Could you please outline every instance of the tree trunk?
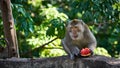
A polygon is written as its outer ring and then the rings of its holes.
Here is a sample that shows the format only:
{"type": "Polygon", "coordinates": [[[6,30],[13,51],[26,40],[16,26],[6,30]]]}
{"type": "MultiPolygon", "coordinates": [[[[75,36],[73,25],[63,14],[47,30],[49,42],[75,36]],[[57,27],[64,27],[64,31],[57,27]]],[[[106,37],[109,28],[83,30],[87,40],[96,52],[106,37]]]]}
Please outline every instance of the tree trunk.
{"type": "Polygon", "coordinates": [[[11,4],[10,0],[0,0],[1,11],[2,13],[2,18],[3,22],[4,30],[5,39],[7,47],[8,51],[7,49],[8,53],[7,51],[8,55],[8,58],[13,57],[19,57],[18,44],[17,42],[16,31],[14,27],[14,22],[12,14],[11,4]]]}

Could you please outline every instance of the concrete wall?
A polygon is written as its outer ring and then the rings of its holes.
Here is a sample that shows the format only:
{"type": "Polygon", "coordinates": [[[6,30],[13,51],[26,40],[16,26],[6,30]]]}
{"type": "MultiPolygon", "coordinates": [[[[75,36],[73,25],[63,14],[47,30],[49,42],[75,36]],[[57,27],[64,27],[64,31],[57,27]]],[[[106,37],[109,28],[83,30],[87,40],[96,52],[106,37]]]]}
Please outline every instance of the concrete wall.
{"type": "Polygon", "coordinates": [[[4,59],[0,59],[0,68],[120,68],[120,60],[118,59],[110,58],[103,56],[94,56],[86,58],[78,58],[74,60],[70,60],[67,56],[59,56],[61,57],[46,58],[39,58],[35,59],[27,58],[18,58],[4,59]]]}

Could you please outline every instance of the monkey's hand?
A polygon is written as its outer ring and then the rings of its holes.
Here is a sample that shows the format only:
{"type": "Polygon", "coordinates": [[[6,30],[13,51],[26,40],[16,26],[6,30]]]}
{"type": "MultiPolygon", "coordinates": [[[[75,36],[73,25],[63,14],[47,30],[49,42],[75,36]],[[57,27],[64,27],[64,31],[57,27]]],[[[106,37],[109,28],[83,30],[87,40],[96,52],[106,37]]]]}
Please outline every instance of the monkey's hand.
{"type": "Polygon", "coordinates": [[[72,54],[75,56],[77,56],[78,55],[80,50],[79,49],[78,47],[74,47],[72,50],[72,54]]]}
{"type": "Polygon", "coordinates": [[[80,52],[79,48],[74,46],[73,48],[72,46],[71,53],[70,55],[69,53],[70,59],[75,59],[75,56],[76,58],[79,54],[79,50],[80,52]]]}
{"type": "Polygon", "coordinates": [[[80,55],[83,57],[87,57],[92,55],[93,53],[91,49],[87,48],[83,48],[80,52],[80,55]]]}
{"type": "Polygon", "coordinates": [[[75,56],[73,54],[69,54],[69,56],[71,60],[75,59],[75,56]]]}

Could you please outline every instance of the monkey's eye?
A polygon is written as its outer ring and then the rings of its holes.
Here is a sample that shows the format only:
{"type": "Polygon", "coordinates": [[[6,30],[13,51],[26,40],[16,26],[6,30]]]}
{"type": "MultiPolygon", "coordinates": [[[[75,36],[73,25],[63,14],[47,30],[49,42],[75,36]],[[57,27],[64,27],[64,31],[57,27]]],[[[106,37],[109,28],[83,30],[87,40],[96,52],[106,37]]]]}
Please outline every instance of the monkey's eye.
{"type": "Polygon", "coordinates": [[[81,29],[77,29],[78,32],[81,32],[81,29]]]}
{"type": "Polygon", "coordinates": [[[73,28],[78,29],[78,27],[76,26],[73,28]]]}

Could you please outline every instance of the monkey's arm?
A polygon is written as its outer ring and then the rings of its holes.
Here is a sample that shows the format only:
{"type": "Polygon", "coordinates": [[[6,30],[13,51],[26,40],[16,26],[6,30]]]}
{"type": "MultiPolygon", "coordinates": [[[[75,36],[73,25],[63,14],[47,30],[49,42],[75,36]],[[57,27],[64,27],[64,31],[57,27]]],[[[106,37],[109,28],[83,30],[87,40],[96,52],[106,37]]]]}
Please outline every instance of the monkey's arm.
{"type": "Polygon", "coordinates": [[[64,49],[66,53],[70,56],[70,59],[74,59],[74,54],[73,56],[70,50],[67,46],[63,40],[61,41],[62,43],[63,49],[64,49]]]}
{"type": "Polygon", "coordinates": [[[86,37],[87,43],[87,47],[91,50],[92,54],[97,45],[97,42],[95,36],[93,34],[88,28],[87,26],[86,29],[87,27],[86,32],[88,33],[86,35],[87,39],[86,37]]]}
{"type": "Polygon", "coordinates": [[[96,47],[97,43],[96,44],[96,39],[94,38],[93,40],[92,38],[88,44],[88,48],[90,49],[91,53],[92,56],[93,54],[93,52],[96,47]]]}
{"type": "Polygon", "coordinates": [[[71,52],[69,48],[67,46],[63,40],[61,42],[64,50],[69,54],[71,54],[71,52]]]}
{"type": "Polygon", "coordinates": [[[97,46],[97,42],[95,36],[90,32],[88,39],[89,39],[88,42],[89,40],[88,44],[88,48],[89,48],[93,51],[96,47],[97,46]]]}
{"type": "Polygon", "coordinates": [[[65,43],[66,42],[62,40],[62,44],[64,49],[68,55],[69,55],[70,59],[74,59],[76,55],[77,57],[79,53],[80,52],[78,47],[77,47],[73,45],[69,45],[65,43]]]}
{"type": "Polygon", "coordinates": [[[92,42],[94,43],[89,43],[88,45],[88,49],[89,48],[93,51],[96,47],[96,42],[92,42]]]}

